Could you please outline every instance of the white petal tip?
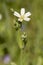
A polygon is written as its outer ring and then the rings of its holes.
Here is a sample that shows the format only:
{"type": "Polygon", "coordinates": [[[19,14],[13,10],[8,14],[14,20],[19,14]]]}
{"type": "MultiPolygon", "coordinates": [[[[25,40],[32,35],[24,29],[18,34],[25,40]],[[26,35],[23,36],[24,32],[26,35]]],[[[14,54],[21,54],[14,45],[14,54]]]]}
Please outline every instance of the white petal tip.
{"type": "Polygon", "coordinates": [[[24,15],[25,13],[25,8],[21,8],[21,15],[24,15]]]}
{"type": "Polygon", "coordinates": [[[26,21],[30,21],[32,19],[28,18],[23,19],[26,21]]]}
{"type": "Polygon", "coordinates": [[[29,12],[28,11],[25,15],[25,17],[31,16],[31,13],[29,12]]]}
{"type": "Polygon", "coordinates": [[[18,12],[14,11],[14,16],[19,17],[20,17],[20,14],[18,12]]]}
{"type": "Polygon", "coordinates": [[[21,9],[25,9],[23,6],[21,9]]]}

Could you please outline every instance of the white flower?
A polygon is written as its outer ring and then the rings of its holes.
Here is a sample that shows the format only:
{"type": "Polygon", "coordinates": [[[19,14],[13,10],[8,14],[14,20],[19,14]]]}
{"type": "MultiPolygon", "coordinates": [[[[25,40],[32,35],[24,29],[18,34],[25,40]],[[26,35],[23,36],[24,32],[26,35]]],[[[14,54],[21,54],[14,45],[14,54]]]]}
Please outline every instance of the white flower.
{"type": "Polygon", "coordinates": [[[21,8],[20,15],[18,12],[14,11],[14,14],[17,18],[18,16],[18,21],[22,22],[23,20],[28,21],[31,19],[27,17],[31,15],[31,13],[29,12],[25,13],[25,8],[21,8]]]}
{"type": "Polygon", "coordinates": [[[2,14],[0,14],[0,21],[2,18],[2,14]]]}

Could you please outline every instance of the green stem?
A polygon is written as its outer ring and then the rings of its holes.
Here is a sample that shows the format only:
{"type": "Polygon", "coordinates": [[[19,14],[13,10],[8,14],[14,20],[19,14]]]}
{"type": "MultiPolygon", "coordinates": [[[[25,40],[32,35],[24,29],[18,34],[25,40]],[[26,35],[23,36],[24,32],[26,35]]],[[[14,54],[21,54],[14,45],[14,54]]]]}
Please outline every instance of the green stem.
{"type": "Polygon", "coordinates": [[[22,63],[23,57],[23,50],[21,48],[20,60],[20,65],[23,65],[23,61],[22,63]]]}
{"type": "Polygon", "coordinates": [[[21,30],[19,29],[16,34],[17,42],[21,50],[24,46],[21,36],[21,30]]]}
{"type": "Polygon", "coordinates": [[[22,50],[24,46],[21,36],[21,32],[20,28],[17,32],[16,30],[16,36],[17,42],[19,46],[20,50],[20,59],[19,64],[22,65],[22,50]]]}

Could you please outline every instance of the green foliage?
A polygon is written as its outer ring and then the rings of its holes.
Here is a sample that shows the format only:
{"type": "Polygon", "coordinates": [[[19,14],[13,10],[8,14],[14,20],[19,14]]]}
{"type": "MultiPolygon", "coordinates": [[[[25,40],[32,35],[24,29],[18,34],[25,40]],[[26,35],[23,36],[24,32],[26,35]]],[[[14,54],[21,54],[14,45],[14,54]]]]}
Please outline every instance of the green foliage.
{"type": "MultiPolygon", "coordinates": [[[[42,65],[43,65],[43,5],[43,0],[0,0],[0,13],[1,13],[3,17],[2,16],[2,20],[0,20],[0,56],[3,56],[4,55],[3,50],[4,47],[7,47],[9,51],[10,55],[12,59],[12,61],[16,62],[17,64],[18,65],[38,65],[38,63],[41,65],[42,65]],[[22,42],[19,35],[21,35],[20,32],[21,31],[16,31],[14,27],[14,23],[16,19],[13,15],[13,12],[9,9],[12,8],[14,9],[15,12],[15,10],[19,12],[19,11],[21,8],[25,8],[27,13],[27,11],[30,11],[32,15],[31,16],[31,21],[29,22],[24,22],[24,23],[26,26],[25,30],[24,30],[27,34],[27,43],[25,47],[21,52],[21,49],[19,48],[19,44],[21,48],[22,42]],[[40,57],[42,57],[39,59],[42,59],[41,62],[42,60],[42,64],[40,62],[40,60],[37,59],[40,57]],[[23,64],[20,64],[21,63],[23,64]]],[[[1,62],[0,65],[2,64],[3,65],[1,62]]]]}

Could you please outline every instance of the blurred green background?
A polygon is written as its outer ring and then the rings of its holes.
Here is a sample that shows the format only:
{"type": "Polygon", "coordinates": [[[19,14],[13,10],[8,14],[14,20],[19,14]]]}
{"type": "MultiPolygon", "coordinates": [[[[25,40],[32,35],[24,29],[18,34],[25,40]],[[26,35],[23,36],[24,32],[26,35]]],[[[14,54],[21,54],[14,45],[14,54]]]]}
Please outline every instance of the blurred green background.
{"type": "Polygon", "coordinates": [[[25,8],[27,13],[28,11],[31,12],[32,16],[31,14],[31,21],[29,22],[24,22],[25,26],[26,26],[24,30],[27,34],[28,39],[27,42],[25,49],[22,51],[22,61],[21,59],[22,63],[21,65],[43,65],[43,0],[0,0],[0,14],[2,14],[3,18],[2,16],[2,20],[0,20],[0,56],[3,56],[3,48],[6,47],[8,48],[10,55],[12,59],[12,61],[16,62],[18,64],[16,65],[20,65],[20,61],[21,51],[18,45],[16,38],[16,32],[14,28],[14,22],[12,21],[15,21],[15,17],[13,16],[13,12],[9,9],[13,8],[15,12],[16,11],[20,12],[21,7],[22,8],[25,8]]]}

